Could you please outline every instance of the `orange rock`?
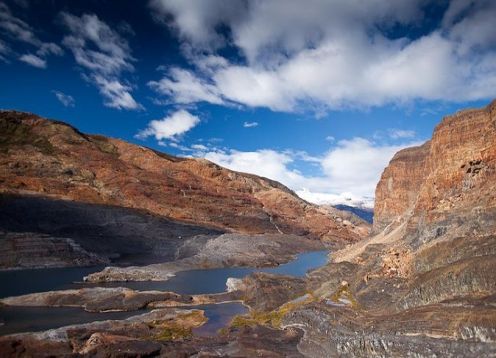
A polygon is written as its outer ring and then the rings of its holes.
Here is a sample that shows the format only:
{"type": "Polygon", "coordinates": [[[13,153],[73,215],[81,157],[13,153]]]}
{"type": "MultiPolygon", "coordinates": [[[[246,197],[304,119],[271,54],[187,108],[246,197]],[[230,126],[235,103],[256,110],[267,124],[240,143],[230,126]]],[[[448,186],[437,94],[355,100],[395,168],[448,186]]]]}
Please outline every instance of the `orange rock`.
{"type": "Polygon", "coordinates": [[[485,108],[461,111],[454,115],[445,117],[435,129],[432,140],[419,147],[406,149],[397,153],[384,171],[377,187],[374,214],[374,231],[379,232],[391,223],[407,221],[409,238],[422,238],[423,242],[439,237],[449,232],[450,236],[494,234],[496,226],[496,100],[485,108]]]}

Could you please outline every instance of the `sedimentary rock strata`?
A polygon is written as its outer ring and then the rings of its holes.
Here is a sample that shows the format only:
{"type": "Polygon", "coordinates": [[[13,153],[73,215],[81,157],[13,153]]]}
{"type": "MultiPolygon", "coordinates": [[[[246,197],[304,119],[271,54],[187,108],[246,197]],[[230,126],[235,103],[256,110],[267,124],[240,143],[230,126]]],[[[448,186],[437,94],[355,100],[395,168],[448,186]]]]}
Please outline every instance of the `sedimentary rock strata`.
{"type": "Polygon", "coordinates": [[[53,237],[37,233],[31,233],[0,233],[0,269],[17,268],[41,268],[60,267],[83,266],[91,266],[109,264],[110,260],[106,257],[87,251],[71,238],[53,237]]]}

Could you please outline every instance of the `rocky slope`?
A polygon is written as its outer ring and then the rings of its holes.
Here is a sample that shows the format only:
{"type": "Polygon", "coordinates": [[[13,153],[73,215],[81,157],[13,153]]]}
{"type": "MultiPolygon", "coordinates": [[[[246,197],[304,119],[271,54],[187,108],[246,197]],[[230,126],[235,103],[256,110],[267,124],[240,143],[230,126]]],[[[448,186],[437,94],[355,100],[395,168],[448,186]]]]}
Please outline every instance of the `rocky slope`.
{"type": "Polygon", "coordinates": [[[281,233],[303,235],[340,244],[355,241],[368,232],[367,224],[348,226],[335,220],[340,214],[339,210],[325,209],[305,202],[284,186],[268,179],[228,170],[202,159],[190,159],[174,157],[119,140],[96,135],[87,135],[64,123],[44,119],[32,114],[10,111],[1,111],[0,119],[0,193],[35,194],[50,198],[67,199],[86,203],[112,205],[138,209],[172,219],[218,229],[247,233],[281,233]]]}

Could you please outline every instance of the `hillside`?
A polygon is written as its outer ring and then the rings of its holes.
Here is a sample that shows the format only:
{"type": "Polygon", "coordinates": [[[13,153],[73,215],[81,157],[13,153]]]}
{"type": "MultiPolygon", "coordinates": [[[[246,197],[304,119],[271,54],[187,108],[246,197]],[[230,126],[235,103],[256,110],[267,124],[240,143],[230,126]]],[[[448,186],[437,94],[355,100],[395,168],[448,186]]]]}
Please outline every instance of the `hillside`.
{"type": "Polygon", "coordinates": [[[280,183],[264,178],[228,170],[206,160],[179,158],[119,140],[98,135],[87,135],[62,122],[44,119],[32,114],[12,111],[1,111],[0,119],[0,192],[7,194],[40,196],[45,198],[68,200],[83,203],[115,206],[142,210],[166,218],[218,230],[252,234],[269,233],[295,234],[322,240],[332,245],[340,245],[358,240],[368,232],[367,224],[353,225],[344,225],[342,220],[337,220],[341,214],[339,210],[322,208],[304,201],[280,183]]]}

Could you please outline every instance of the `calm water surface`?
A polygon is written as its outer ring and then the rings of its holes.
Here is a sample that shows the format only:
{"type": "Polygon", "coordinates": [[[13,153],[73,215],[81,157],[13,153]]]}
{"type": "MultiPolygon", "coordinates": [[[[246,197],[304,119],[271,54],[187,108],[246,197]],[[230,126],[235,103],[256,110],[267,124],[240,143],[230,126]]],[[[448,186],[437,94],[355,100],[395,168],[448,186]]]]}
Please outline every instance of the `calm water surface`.
{"type": "MultiPolygon", "coordinates": [[[[90,284],[82,283],[83,277],[91,273],[100,271],[103,267],[44,269],[8,271],[0,272],[0,297],[6,297],[30,293],[73,288],[101,286],[106,287],[127,287],[138,290],[156,290],[171,291],[183,294],[198,294],[217,293],[225,291],[227,277],[241,278],[254,272],[266,272],[301,277],[308,271],[326,264],[328,251],[318,251],[299,254],[294,261],[272,268],[252,268],[248,267],[193,270],[180,272],[167,281],[117,282],[98,284],[90,284]]],[[[99,320],[122,319],[135,315],[141,314],[145,311],[124,312],[90,313],[78,308],[15,307],[2,307],[0,311],[0,335],[19,332],[38,331],[74,324],[91,322],[99,320]]],[[[226,303],[224,304],[195,306],[194,308],[203,309],[209,321],[201,327],[195,330],[195,334],[204,335],[211,335],[228,323],[233,316],[246,313],[248,308],[239,303],[226,303]]]]}

